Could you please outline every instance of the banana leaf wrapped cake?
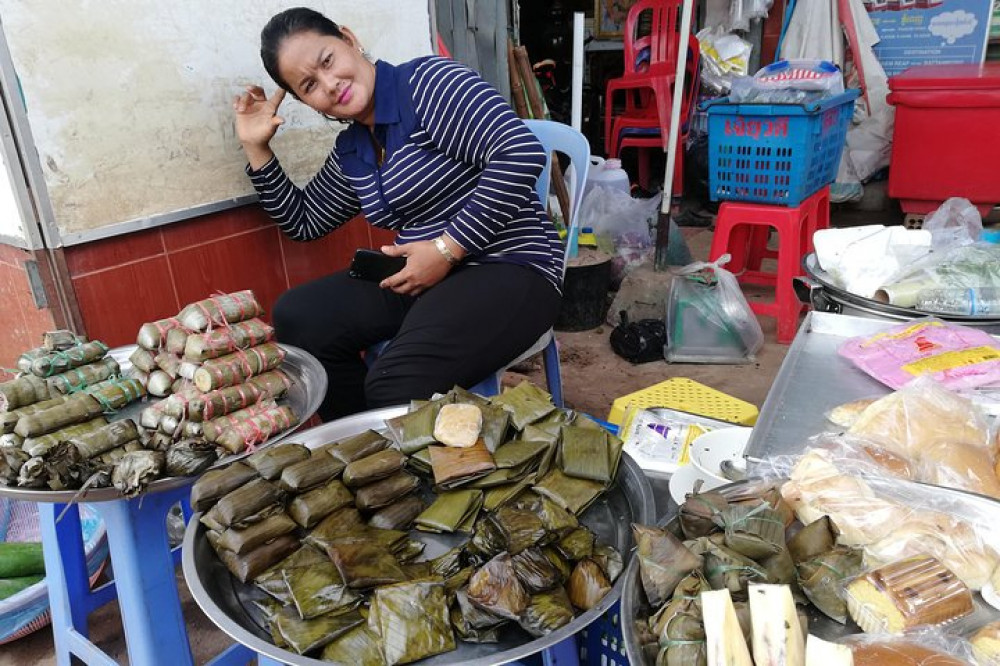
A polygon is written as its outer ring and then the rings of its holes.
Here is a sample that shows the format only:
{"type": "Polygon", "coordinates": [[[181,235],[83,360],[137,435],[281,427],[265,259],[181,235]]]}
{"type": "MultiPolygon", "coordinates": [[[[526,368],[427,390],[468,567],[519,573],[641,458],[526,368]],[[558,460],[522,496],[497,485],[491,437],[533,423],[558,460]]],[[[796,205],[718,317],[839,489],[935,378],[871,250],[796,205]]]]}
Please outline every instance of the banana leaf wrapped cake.
{"type": "Polygon", "coordinates": [[[459,642],[495,642],[508,632],[520,632],[526,642],[563,627],[606,597],[623,568],[623,555],[581,524],[578,516],[613,483],[621,453],[620,444],[574,414],[555,408],[545,393],[525,385],[505,399],[490,401],[457,389],[436,399],[413,405],[412,412],[387,422],[385,434],[371,430],[310,449],[293,443],[262,451],[228,468],[214,470],[193,488],[192,503],[205,512],[201,519],[220,558],[238,579],[249,581],[276,646],[339,663],[404,664],[455,649],[459,642]]]}

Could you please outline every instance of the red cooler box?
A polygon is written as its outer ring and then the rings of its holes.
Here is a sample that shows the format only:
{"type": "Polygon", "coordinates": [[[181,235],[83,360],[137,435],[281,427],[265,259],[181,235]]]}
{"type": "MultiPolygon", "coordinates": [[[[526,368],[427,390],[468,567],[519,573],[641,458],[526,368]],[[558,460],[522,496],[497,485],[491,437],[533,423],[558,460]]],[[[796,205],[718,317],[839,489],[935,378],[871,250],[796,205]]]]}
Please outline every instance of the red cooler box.
{"type": "Polygon", "coordinates": [[[902,208],[907,213],[930,213],[948,198],[955,196],[964,197],[975,203],[983,215],[1000,202],[1000,178],[996,166],[1000,157],[1000,62],[982,65],[933,65],[913,67],[890,79],[888,100],[896,109],[889,182],[889,195],[900,200],[902,208]]]}

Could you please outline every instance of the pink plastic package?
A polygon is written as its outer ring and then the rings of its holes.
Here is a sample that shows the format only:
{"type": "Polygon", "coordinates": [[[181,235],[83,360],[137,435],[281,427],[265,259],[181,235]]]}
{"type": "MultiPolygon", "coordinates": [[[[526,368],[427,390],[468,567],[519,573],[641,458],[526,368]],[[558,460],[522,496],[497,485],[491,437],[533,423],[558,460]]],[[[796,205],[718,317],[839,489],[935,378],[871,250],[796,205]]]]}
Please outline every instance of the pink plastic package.
{"type": "Polygon", "coordinates": [[[899,389],[920,375],[929,375],[946,387],[957,390],[973,388],[1000,383],[1000,344],[991,336],[983,331],[950,323],[934,318],[927,318],[915,323],[902,324],[872,336],[851,338],[841,345],[838,352],[868,374],[894,389],[899,389]]]}

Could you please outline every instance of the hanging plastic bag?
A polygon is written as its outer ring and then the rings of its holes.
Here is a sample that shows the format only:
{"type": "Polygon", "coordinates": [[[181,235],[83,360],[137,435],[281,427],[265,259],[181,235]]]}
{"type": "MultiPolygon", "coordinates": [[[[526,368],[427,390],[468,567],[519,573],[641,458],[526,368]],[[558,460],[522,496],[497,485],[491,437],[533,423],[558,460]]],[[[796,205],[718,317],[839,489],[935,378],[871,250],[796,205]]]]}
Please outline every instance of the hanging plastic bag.
{"type": "Polygon", "coordinates": [[[700,75],[703,86],[709,91],[721,94],[728,94],[734,77],[747,75],[752,48],[750,43],[736,35],[727,33],[721,25],[714,28],[705,28],[697,33],[701,58],[700,75]]]}
{"type": "Polygon", "coordinates": [[[713,262],[695,262],[684,267],[676,273],[671,285],[667,303],[667,344],[664,350],[666,361],[673,362],[714,363],[750,363],[763,344],[764,338],[760,325],[746,300],[735,276],[722,267],[732,259],[728,253],[713,262]]]}

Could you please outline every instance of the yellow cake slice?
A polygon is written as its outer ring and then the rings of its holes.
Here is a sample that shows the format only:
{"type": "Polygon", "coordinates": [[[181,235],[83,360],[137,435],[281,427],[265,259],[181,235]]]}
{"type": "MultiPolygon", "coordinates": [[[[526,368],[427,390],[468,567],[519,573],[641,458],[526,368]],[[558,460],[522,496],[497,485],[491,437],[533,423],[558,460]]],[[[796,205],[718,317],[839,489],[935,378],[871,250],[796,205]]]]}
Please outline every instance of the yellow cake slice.
{"type": "Polygon", "coordinates": [[[972,595],[968,587],[951,571],[933,557],[921,556],[898,561],[874,570],[850,583],[847,588],[847,602],[849,614],[866,633],[886,632],[895,634],[916,626],[942,624],[969,614],[973,611],[972,595]]]}

